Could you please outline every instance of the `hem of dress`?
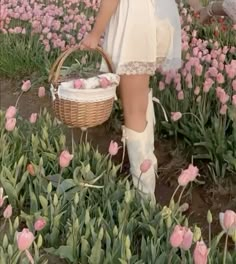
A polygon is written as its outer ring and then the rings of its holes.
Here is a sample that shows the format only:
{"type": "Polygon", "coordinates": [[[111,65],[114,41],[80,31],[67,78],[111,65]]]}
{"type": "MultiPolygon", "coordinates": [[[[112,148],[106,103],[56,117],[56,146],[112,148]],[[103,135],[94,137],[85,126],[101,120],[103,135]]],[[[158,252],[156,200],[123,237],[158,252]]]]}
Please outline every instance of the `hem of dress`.
{"type": "Polygon", "coordinates": [[[116,74],[121,75],[145,75],[143,74],[152,75],[150,76],[154,75],[158,67],[164,62],[165,58],[164,57],[162,58],[158,58],[157,57],[156,62],[148,62],[136,61],[128,62],[117,67],[116,72],[116,74]]]}

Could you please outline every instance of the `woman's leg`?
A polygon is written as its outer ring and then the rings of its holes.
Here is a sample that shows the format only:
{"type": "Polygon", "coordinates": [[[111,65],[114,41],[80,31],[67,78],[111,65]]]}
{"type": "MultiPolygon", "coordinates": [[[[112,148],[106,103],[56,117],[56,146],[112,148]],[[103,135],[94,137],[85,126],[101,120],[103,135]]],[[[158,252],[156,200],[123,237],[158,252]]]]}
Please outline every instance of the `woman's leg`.
{"type": "Polygon", "coordinates": [[[149,75],[121,75],[120,92],[124,113],[125,120],[124,135],[126,141],[130,164],[130,171],[132,175],[134,185],[144,193],[147,194],[154,195],[155,187],[155,173],[154,164],[156,159],[153,153],[154,146],[153,145],[153,120],[149,120],[147,117],[148,106],[153,102],[148,102],[149,94],[149,75]],[[145,173],[143,173],[141,179],[139,179],[140,173],[140,164],[146,159],[150,159],[153,164],[149,170],[145,173]]]}
{"type": "Polygon", "coordinates": [[[125,126],[138,132],[143,132],[146,126],[146,112],[148,103],[149,79],[149,75],[122,75],[120,83],[120,94],[122,102],[124,114],[125,122],[125,126]]]}

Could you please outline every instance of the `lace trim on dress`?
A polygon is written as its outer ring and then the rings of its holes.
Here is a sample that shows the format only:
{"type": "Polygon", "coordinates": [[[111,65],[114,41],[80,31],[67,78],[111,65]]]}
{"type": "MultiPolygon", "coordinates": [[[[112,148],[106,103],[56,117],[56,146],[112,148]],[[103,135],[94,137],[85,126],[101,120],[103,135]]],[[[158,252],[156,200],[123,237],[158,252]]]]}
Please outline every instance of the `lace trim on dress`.
{"type": "Polygon", "coordinates": [[[154,75],[157,68],[162,64],[165,59],[166,58],[157,58],[156,62],[138,62],[140,61],[129,62],[122,65],[118,66],[116,73],[120,75],[126,74],[125,75],[143,74],[154,75]]]}

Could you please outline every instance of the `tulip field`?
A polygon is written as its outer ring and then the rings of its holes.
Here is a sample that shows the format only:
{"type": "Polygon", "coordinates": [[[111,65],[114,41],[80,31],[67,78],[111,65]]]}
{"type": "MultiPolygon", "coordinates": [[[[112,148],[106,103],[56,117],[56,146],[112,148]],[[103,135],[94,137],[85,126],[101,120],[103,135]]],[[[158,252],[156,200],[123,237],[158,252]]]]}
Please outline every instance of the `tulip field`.
{"type": "MultiPolygon", "coordinates": [[[[63,51],[78,44],[86,33],[91,30],[100,4],[100,0],[0,0],[0,264],[52,264],[56,263],[95,264],[236,264],[236,48],[236,26],[226,17],[212,18],[211,22],[204,25],[200,24],[198,15],[186,4],[180,1],[179,7],[182,29],[182,66],[180,70],[164,72],[161,68],[157,70],[150,83],[155,97],[159,99],[167,115],[166,119],[160,106],[154,103],[156,118],[156,154],[159,161],[159,173],[156,190],[156,201],[144,199],[132,185],[127,157],[121,167],[122,152],[121,129],[123,118],[119,100],[115,102],[110,120],[104,125],[88,130],[88,137],[76,129],[70,129],[56,119],[51,106],[50,86],[47,79],[52,64],[63,51]]],[[[63,71],[75,70],[86,64],[97,69],[100,62],[99,54],[89,57],[84,51],[70,59],[63,71]]]]}

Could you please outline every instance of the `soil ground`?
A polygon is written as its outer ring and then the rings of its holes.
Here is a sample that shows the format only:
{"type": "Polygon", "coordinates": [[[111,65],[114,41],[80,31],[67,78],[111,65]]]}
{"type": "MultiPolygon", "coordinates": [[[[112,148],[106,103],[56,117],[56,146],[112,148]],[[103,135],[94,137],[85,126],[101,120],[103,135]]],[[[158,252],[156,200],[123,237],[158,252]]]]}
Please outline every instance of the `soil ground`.
{"type": "MultiPolygon", "coordinates": [[[[208,230],[206,218],[207,210],[211,210],[214,218],[213,227],[213,232],[215,233],[221,230],[218,219],[219,212],[229,209],[235,210],[236,206],[235,197],[232,196],[232,193],[236,193],[223,188],[224,187],[212,187],[207,184],[203,185],[193,185],[192,189],[186,195],[183,200],[189,203],[190,207],[187,213],[189,216],[189,222],[192,224],[196,224],[202,228],[205,240],[207,241],[208,234],[208,230]]],[[[157,181],[156,192],[156,197],[158,202],[163,205],[168,204],[171,196],[177,184],[177,178],[181,171],[188,163],[187,158],[179,151],[174,143],[172,139],[160,139],[155,143],[156,147],[156,154],[159,164],[159,180],[157,181]]],[[[47,107],[48,111],[52,112],[50,99],[49,95],[40,99],[38,98],[36,89],[32,89],[31,91],[23,95],[19,104],[20,113],[24,118],[28,118],[32,112],[39,112],[41,108],[47,107]]],[[[9,105],[14,105],[19,94],[21,83],[21,81],[0,78],[0,109],[6,109],[9,105]]],[[[93,145],[98,147],[101,152],[106,153],[111,139],[117,140],[119,143],[121,135],[107,130],[106,126],[103,125],[89,130],[88,135],[88,140],[92,142],[93,145]]],[[[126,156],[124,168],[128,171],[128,159],[126,156]]],[[[121,156],[117,155],[117,162],[121,162],[121,156]]],[[[76,134],[79,137],[80,132],[78,130],[76,134]]],[[[51,259],[49,263],[53,264],[54,263],[51,259]]]]}

